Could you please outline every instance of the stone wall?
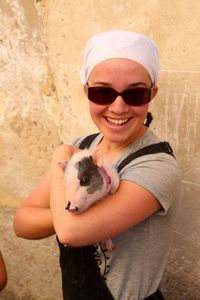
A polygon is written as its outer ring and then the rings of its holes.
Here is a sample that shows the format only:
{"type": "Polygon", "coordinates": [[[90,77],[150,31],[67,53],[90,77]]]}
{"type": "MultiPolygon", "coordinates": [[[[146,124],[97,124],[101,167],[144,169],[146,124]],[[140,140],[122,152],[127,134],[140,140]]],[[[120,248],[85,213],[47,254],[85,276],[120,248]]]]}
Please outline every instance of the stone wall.
{"type": "Polygon", "coordinates": [[[54,258],[57,257],[57,249],[53,238],[43,241],[27,241],[16,238],[12,231],[12,219],[15,210],[25,196],[37,182],[40,176],[47,170],[53,149],[62,141],[70,141],[75,137],[96,130],[89,117],[86,100],[80,84],[79,75],[84,44],[91,35],[100,31],[117,28],[143,32],[153,37],[159,45],[162,70],[159,80],[160,89],[157,98],[152,104],[152,110],[154,117],[152,128],[165,139],[169,140],[183,169],[182,195],[175,236],[175,245],[161,286],[168,300],[200,299],[200,261],[199,256],[200,246],[200,142],[198,129],[200,125],[200,28],[199,16],[200,2],[193,0],[151,0],[147,1],[107,0],[76,0],[72,1],[60,0],[0,0],[0,175],[0,215],[1,249],[4,253],[8,268],[9,282],[7,287],[1,294],[4,299],[61,299],[59,270],[54,258]],[[35,290],[40,286],[39,293],[35,290]]]}

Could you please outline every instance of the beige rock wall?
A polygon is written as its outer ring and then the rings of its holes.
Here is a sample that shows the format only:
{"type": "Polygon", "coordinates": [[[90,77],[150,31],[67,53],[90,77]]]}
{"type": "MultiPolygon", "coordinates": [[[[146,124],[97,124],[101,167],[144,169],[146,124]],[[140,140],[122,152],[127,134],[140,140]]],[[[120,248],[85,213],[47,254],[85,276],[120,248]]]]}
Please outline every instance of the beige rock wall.
{"type": "MultiPolygon", "coordinates": [[[[163,289],[169,300],[200,299],[200,273],[199,269],[200,231],[200,141],[199,137],[200,115],[200,2],[193,0],[152,0],[148,1],[106,0],[77,0],[71,1],[61,0],[57,1],[51,0],[0,0],[0,170],[0,198],[1,210],[9,206],[12,212],[21,203],[22,199],[30,190],[48,167],[52,151],[62,140],[71,141],[75,136],[95,131],[87,111],[87,101],[84,96],[79,79],[79,74],[82,58],[82,51],[85,43],[92,34],[113,28],[118,28],[142,32],[151,36],[156,40],[160,50],[162,70],[159,80],[160,90],[156,100],[152,105],[154,120],[152,126],[159,135],[170,141],[182,166],[183,172],[183,188],[180,206],[180,213],[175,234],[175,245],[166,274],[163,280],[163,289]]],[[[39,278],[33,277],[33,284],[41,280],[46,271],[35,264],[39,278]]],[[[14,284],[16,278],[13,274],[9,288],[14,290],[16,300],[18,293],[14,284]]],[[[46,290],[45,295],[41,294],[39,299],[52,299],[46,290]]],[[[41,253],[47,251],[41,240],[41,253]]],[[[5,239],[2,247],[7,249],[5,239]]],[[[13,255],[11,246],[8,255],[13,255]]],[[[11,273],[13,266],[8,266],[11,273]]],[[[25,256],[27,244],[23,251],[25,256]]],[[[34,288],[31,292],[34,297],[34,288]]]]}
{"type": "Polygon", "coordinates": [[[52,148],[60,141],[59,132],[52,110],[55,105],[55,113],[58,109],[58,102],[53,85],[50,80],[48,68],[48,61],[45,42],[44,30],[40,13],[34,1],[1,1],[0,6],[0,69],[0,175],[1,173],[0,184],[1,202],[7,205],[13,206],[20,201],[16,201],[25,195],[47,166],[51,155],[52,148]]]}

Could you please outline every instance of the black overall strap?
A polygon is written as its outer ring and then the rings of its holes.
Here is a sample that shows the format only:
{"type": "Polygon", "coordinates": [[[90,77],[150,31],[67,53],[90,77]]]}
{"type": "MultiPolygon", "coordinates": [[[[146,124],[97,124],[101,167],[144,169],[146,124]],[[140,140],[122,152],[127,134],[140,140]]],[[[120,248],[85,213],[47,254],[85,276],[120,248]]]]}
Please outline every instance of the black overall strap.
{"type": "Polygon", "coordinates": [[[128,156],[121,162],[117,168],[118,173],[129,163],[133,160],[141,156],[147,155],[150,154],[161,153],[161,152],[169,154],[173,156],[174,156],[173,151],[171,147],[168,142],[164,141],[164,142],[157,143],[149,145],[140,149],[137,151],[132,153],[128,156]]]}
{"type": "Polygon", "coordinates": [[[79,146],[80,150],[81,149],[89,148],[89,147],[92,142],[100,133],[95,133],[90,135],[89,135],[84,138],[81,142],[79,146]]]}
{"type": "Polygon", "coordinates": [[[95,258],[95,254],[97,250],[97,246],[74,247],[66,247],[60,243],[58,239],[57,240],[60,250],[60,265],[62,273],[62,281],[63,299],[66,300],[114,300],[114,299],[105,283],[98,266],[98,263],[95,258]]]}

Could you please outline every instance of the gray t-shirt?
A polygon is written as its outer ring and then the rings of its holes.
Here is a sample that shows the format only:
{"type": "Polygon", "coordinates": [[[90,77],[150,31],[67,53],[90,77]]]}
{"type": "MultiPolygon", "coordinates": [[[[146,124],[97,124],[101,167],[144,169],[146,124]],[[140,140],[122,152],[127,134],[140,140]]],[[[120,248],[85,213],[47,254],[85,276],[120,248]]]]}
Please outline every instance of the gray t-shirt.
{"type": "MultiPolygon", "coordinates": [[[[162,210],[154,214],[136,226],[114,238],[112,240],[116,248],[113,252],[108,253],[99,245],[99,253],[97,258],[100,262],[100,267],[106,283],[111,292],[115,300],[140,300],[152,294],[158,289],[168,258],[172,240],[174,223],[176,216],[180,191],[181,175],[180,169],[175,158],[170,155],[165,153],[157,153],[155,154],[145,155],[134,160],[124,167],[119,174],[121,180],[127,180],[139,184],[152,193],[158,200],[162,206],[162,210]]],[[[122,155],[113,162],[113,165],[117,167],[122,160],[131,153],[148,145],[161,141],[149,128],[144,135],[126,148],[122,155]]],[[[91,143],[91,148],[95,147],[102,138],[101,134],[91,143]]],[[[75,147],[80,144],[81,138],[74,143],[75,147]]]]}

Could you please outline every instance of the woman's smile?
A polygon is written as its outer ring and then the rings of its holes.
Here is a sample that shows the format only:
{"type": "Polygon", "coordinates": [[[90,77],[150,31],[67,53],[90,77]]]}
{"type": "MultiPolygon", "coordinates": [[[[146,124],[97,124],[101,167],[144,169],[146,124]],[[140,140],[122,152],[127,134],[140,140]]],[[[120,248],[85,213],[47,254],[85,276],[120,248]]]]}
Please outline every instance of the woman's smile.
{"type": "Polygon", "coordinates": [[[131,118],[119,119],[107,117],[105,117],[106,121],[111,125],[118,126],[122,126],[128,122],[131,118]]]}

